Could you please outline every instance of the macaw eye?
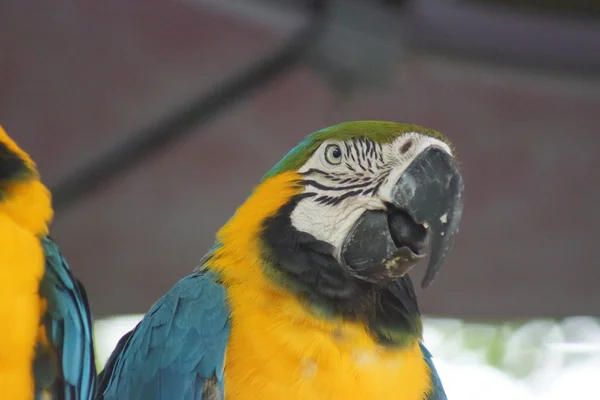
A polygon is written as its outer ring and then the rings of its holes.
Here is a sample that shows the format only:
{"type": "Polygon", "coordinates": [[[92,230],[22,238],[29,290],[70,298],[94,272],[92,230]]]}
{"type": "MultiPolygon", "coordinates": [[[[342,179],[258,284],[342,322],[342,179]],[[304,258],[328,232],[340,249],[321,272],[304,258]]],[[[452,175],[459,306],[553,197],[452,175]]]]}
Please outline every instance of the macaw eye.
{"type": "Polygon", "coordinates": [[[339,146],[334,144],[331,144],[326,147],[325,152],[325,160],[330,164],[334,165],[338,165],[341,163],[342,159],[342,152],[339,146]]]}

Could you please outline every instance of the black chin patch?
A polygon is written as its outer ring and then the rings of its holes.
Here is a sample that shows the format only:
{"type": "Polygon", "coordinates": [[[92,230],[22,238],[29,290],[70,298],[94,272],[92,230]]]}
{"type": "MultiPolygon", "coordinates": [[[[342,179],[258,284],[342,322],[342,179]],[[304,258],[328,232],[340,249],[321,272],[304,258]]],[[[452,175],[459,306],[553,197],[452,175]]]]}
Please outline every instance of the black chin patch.
{"type": "MultiPolygon", "coordinates": [[[[415,294],[408,275],[395,280],[386,279],[378,284],[358,278],[335,259],[333,246],[297,229],[292,225],[290,216],[299,201],[308,196],[304,194],[295,197],[274,216],[264,221],[262,235],[263,249],[262,254],[265,266],[265,273],[277,284],[294,293],[308,305],[311,310],[319,312],[319,316],[330,316],[364,323],[378,343],[387,346],[399,346],[405,334],[420,336],[421,326],[415,294]]],[[[384,220],[377,217],[372,217],[373,229],[384,220]]],[[[387,237],[386,242],[396,250],[392,237],[387,237]]]]}
{"type": "Polygon", "coordinates": [[[334,256],[334,247],[328,243],[317,240],[313,235],[299,231],[291,223],[290,216],[297,202],[307,196],[299,195],[290,203],[282,208],[277,216],[267,219],[263,227],[263,239],[268,248],[262,256],[272,263],[277,273],[285,280],[284,284],[292,286],[295,291],[306,294],[310,297],[345,298],[351,298],[357,289],[354,279],[345,272],[334,256]]]}

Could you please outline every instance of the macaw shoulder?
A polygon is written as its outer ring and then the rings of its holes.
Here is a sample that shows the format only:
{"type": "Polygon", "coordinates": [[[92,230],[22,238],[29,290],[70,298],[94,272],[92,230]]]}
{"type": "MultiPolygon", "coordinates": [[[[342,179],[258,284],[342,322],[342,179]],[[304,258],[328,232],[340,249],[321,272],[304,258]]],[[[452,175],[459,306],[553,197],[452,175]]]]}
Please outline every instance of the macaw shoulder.
{"type": "Polygon", "coordinates": [[[226,299],[226,291],[213,274],[208,272],[197,272],[182,279],[165,295],[156,302],[135,329],[123,337],[109,360],[105,369],[99,376],[99,391],[101,399],[142,399],[146,400],[159,399],[204,399],[207,391],[223,393],[223,375],[225,352],[229,336],[229,309],[226,299]]]}

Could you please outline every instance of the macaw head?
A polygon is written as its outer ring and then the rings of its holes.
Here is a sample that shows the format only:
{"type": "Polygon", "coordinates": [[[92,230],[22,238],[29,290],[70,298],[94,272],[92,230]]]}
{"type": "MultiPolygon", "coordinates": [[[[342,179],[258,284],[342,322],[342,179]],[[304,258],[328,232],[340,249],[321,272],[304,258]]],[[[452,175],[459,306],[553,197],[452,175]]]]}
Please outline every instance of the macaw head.
{"type": "MultiPolygon", "coordinates": [[[[459,228],[463,206],[463,183],[451,145],[442,134],[422,127],[388,122],[362,121],[341,124],[323,129],[308,136],[265,175],[253,194],[221,232],[221,236],[242,236],[251,219],[255,222],[264,274],[297,294],[310,303],[331,312],[355,318],[380,318],[394,314],[391,309],[400,307],[408,314],[418,311],[411,282],[406,274],[429,253],[429,259],[422,286],[427,287],[434,278],[451,249],[459,228]]],[[[250,247],[238,241],[237,248],[250,247]]]]}
{"type": "MultiPolygon", "coordinates": [[[[324,251],[335,259],[340,270],[357,279],[373,282],[393,280],[403,276],[425,256],[426,244],[430,243],[430,259],[422,284],[426,288],[433,280],[450,250],[459,229],[463,205],[463,183],[449,141],[438,132],[417,126],[386,122],[362,121],[341,124],[313,133],[284,157],[262,180],[268,179],[285,171],[297,171],[301,176],[302,191],[286,208],[285,218],[289,219],[290,229],[295,229],[297,234],[315,241],[319,250],[324,251]]],[[[279,235],[277,221],[271,221],[266,230],[275,249],[286,246],[285,239],[279,235]]],[[[293,246],[300,252],[304,248],[293,246]]]]}

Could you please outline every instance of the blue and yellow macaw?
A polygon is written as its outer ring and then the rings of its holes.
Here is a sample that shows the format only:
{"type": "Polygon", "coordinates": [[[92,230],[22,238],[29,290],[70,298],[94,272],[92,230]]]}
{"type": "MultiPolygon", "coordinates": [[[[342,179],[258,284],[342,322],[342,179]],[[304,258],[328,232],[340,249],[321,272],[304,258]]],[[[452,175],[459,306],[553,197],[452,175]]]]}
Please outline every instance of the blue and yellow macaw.
{"type": "Polygon", "coordinates": [[[311,134],[269,171],[235,215],[218,231],[215,244],[195,272],[181,280],[152,306],[141,322],[119,342],[99,378],[97,400],[246,399],[368,399],[437,400],[446,398],[430,354],[422,344],[422,324],[413,286],[407,273],[423,256],[428,241],[431,245],[429,264],[422,284],[425,288],[431,282],[453,244],[461,220],[463,184],[449,141],[438,132],[417,126],[383,122],[366,121],[340,124],[311,134]]]}
{"type": "Polygon", "coordinates": [[[41,182],[34,162],[0,128],[0,244],[0,320],[2,324],[0,331],[0,398],[19,400],[42,399],[81,400],[92,399],[95,391],[96,372],[93,348],[90,312],[85,292],[81,284],[72,274],[57,246],[48,235],[48,226],[53,216],[50,193],[41,182]]]}

